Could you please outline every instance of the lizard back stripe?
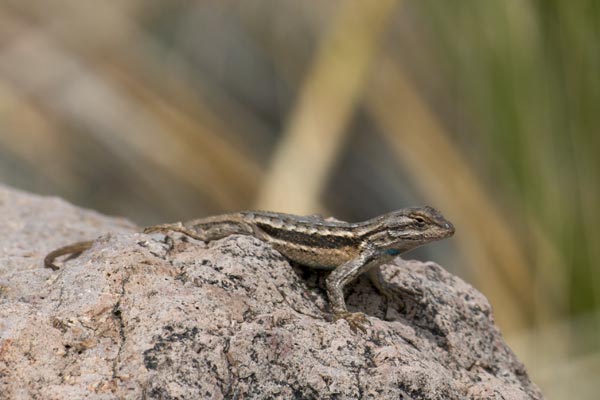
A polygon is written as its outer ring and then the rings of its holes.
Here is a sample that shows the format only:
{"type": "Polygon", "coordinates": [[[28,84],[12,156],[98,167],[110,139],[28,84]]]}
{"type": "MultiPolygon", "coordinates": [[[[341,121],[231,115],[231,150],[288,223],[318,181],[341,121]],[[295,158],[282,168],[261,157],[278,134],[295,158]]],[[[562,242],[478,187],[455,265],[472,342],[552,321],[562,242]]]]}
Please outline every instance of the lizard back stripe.
{"type": "Polygon", "coordinates": [[[264,231],[266,234],[275,239],[292,244],[314,248],[328,248],[332,249],[349,247],[357,244],[357,239],[347,236],[339,236],[334,234],[314,233],[287,229],[284,227],[280,228],[272,226],[268,224],[261,223],[257,223],[257,227],[264,231]]]}

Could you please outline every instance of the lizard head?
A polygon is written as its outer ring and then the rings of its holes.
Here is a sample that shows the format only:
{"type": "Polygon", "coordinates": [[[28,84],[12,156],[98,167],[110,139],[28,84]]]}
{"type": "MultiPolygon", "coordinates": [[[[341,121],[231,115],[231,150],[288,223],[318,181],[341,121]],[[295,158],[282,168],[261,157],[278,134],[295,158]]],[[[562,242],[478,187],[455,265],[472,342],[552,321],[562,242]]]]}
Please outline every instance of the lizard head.
{"type": "Polygon", "coordinates": [[[407,208],[392,212],[379,218],[384,229],[378,229],[370,235],[370,240],[378,247],[384,249],[389,255],[396,255],[425,244],[452,236],[455,230],[454,226],[437,211],[433,208],[428,206],[421,207],[407,208]]]}

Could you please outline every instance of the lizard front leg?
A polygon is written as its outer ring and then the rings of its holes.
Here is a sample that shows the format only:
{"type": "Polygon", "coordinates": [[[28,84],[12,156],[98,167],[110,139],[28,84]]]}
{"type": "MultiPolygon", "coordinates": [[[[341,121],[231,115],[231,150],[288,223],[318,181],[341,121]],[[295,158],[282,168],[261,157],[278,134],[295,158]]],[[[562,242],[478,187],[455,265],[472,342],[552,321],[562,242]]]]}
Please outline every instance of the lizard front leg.
{"type": "Polygon", "coordinates": [[[375,258],[377,254],[376,250],[369,245],[355,258],[339,266],[331,272],[326,281],[327,292],[331,307],[336,320],[342,318],[347,320],[353,330],[358,329],[366,333],[365,324],[369,324],[363,313],[351,313],[348,311],[345,303],[343,290],[346,285],[360,275],[369,265],[375,258]]]}

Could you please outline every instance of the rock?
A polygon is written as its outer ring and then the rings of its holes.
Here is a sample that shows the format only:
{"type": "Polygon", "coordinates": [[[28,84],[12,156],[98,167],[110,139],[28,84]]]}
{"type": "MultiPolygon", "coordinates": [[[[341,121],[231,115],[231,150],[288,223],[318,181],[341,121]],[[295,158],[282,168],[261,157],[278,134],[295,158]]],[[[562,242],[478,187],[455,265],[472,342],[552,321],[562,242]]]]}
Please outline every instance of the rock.
{"type": "Polygon", "coordinates": [[[331,322],[324,287],[325,273],[290,265],[277,251],[253,237],[232,236],[208,244],[179,235],[142,235],[133,223],[76,208],[58,199],[38,197],[0,186],[0,398],[5,399],[110,399],[121,398],[198,399],[330,399],[542,399],[542,395],[503,340],[493,320],[491,308],[484,296],[434,263],[398,260],[384,268],[385,275],[398,293],[386,309],[384,300],[365,278],[346,290],[350,310],[367,312],[371,324],[366,334],[351,331],[346,321],[331,322]],[[98,236],[92,249],[64,263],[57,273],[42,266],[43,255],[59,246],[98,236]]]}

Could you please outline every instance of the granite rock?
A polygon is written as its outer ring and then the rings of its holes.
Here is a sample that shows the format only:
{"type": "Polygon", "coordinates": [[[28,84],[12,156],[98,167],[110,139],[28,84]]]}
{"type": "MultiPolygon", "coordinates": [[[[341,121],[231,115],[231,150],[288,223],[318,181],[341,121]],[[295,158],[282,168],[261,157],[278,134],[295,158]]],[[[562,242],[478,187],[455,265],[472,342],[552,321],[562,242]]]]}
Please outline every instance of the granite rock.
{"type": "Polygon", "coordinates": [[[40,197],[0,186],[0,366],[0,399],[123,399],[333,399],[542,399],[542,395],[495,327],[490,304],[480,292],[434,263],[398,260],[383,269],[396,294],[388,304],[363,277],[346,289],[349,309],[366,313],[371,324],[366,334],[352,331],[345,320],[332,322],[324,289],[325,273],[291,264],[268,245],[253,237],[231,236],[208,244],[176,234],[142,234],[133,223],[75,207],[59,199],[40,197]],[[78,257],[63,261],[59,272],[42,267],[43,256],[58,246],[97,237],[93,247],[78,257]]]}

